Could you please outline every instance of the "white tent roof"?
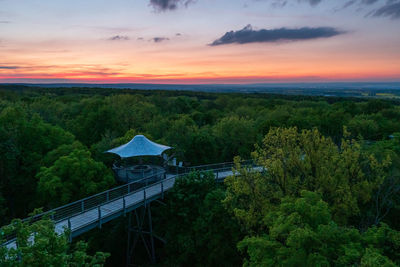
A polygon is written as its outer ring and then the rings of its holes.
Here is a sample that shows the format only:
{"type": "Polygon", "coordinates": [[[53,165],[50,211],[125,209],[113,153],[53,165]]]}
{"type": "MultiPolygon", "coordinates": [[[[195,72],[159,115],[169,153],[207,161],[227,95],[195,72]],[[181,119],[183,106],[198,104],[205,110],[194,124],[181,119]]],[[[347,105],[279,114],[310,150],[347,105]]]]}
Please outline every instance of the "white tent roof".
{"type": "Polygon", "coordinates": [[[160,156],[166,150],[171,149],[171,147],[162,145],[151,141],[142,135],[136,135],[131,141],[126,144],[120,146],[107,151],[106,152],[116,154],[123,158],[142,156],[160,156]]]}

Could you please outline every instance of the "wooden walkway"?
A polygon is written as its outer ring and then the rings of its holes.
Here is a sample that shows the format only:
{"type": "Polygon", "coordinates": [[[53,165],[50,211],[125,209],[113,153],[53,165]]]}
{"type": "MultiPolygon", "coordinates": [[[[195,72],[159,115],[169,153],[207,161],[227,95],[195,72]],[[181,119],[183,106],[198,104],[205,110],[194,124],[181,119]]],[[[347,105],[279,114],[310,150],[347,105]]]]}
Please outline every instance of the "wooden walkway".
{"type": "MultiPolygon", "coordinates": [[[[55,222],[55,231],[61,235],[66,229],[70,229],[70,239],[71,239],[92,229],[97,227],[101,228],[102,224],[124,215],[129,212],[150,202],[164,197],[164,193],[173,187],[176,179],[187,174],[176,175],[168,174],[165,179],[130,193],[129,192],[121,196],[103,203],[91,208],[86,209],[82,208],[82,212],[78,212],[55,222]]],[[[232,169],[228,170],[226,169],[214,170],[208,170],[214,172],[216,179],[222,180],[229,176],[233,175],[232,169]]],[[[15,239],[9,241],[5,244],[8,249],[16,248],[16,244],[15,239]]],[[[251,167],[255,171],[262,171],[262,167],[251,167]]],[[[75,202],[83,206],[85,199],[80,202],[75,202]]],[[[72,202],[71,206],[75,204],[72,202]]]]}

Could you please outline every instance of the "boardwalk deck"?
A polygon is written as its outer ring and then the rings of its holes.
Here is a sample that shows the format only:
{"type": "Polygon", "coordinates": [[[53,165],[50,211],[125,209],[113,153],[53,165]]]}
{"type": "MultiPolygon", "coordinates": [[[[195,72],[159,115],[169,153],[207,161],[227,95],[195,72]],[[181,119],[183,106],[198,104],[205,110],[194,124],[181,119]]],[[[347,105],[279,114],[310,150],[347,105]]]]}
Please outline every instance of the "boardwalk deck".
{"type": "MultiPolygon", "coordinates": [[[[68,217],[56,221],[55,226],[55,231],[61,235],[66,229],[70,229],[70,239],[97,227],[101,227],[105,223],[112,220],[148,203],[164,196],[164,193],[172,188],[176,179],[185,174],[178,175],[168,174],[165,179],[130,193],[127,193],[121,196],[88,209],[83,209],[83,212],[78,212],[68,217]]],[[[232,169],[228,170],[226,167],[225,169],[213,170],[209,170],[214,172],[216,179],[222,180],[229,176],[233,175],[232,169]]],[[[16,243],[14,238],[6,243],[7,248],[16,248],[16,243]]],[[[263,171],[261,167],[254,166],[251,168],[255,171],[263,171]]]]}

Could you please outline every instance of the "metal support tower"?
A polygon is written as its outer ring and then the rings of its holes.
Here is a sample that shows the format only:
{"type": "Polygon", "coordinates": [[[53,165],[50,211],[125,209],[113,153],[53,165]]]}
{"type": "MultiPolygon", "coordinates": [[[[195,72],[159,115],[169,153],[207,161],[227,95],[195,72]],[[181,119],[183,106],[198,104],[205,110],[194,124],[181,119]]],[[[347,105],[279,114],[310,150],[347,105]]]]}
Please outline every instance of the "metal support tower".
{"type": "Polygon", "coordinates": [[[128,214],[128,235],[127,252],[127,256],[126,260],[127,266],[134,266],[134,257],[135,249],[140,241],[142,242],[150,260],[151,265],[156,263],[155,247],[154,240],[156,238],[165,243],[163,239],[157,236],[153,232],[152,218],[151,211],[151,207],[150,203],[146,203],[143,207],[136,209],[128,214]]]}

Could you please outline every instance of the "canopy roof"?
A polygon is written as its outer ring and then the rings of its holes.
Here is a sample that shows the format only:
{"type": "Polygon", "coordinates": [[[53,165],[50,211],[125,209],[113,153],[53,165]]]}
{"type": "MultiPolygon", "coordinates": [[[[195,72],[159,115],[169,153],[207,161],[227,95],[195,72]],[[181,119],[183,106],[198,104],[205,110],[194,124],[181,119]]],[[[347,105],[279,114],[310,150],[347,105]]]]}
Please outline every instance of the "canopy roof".
{"type": "Polygon", "coordinates": [[[142,135],[137,135],[129,142],[116,148],[106,151],[106,152],[116,154],[123,158],[142,156],[160,156],[166,150],[171,149],[171,147],[155,143],[151,141],[142,135]]]}

